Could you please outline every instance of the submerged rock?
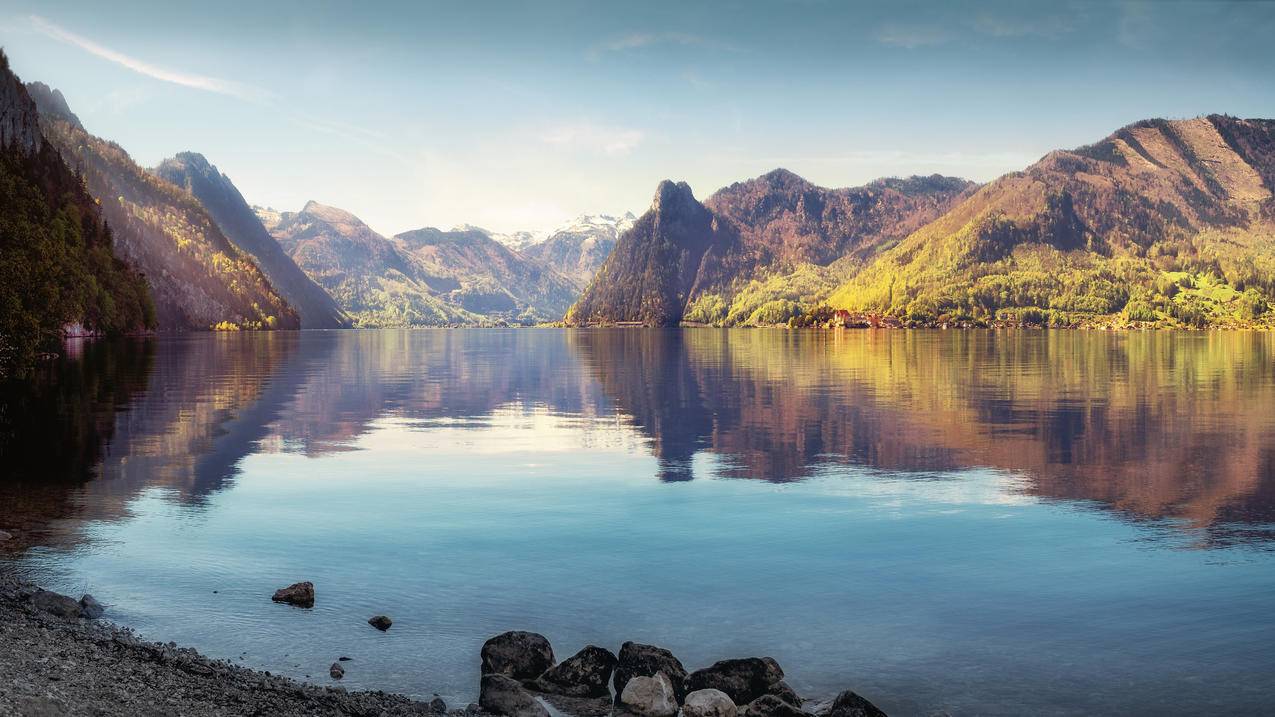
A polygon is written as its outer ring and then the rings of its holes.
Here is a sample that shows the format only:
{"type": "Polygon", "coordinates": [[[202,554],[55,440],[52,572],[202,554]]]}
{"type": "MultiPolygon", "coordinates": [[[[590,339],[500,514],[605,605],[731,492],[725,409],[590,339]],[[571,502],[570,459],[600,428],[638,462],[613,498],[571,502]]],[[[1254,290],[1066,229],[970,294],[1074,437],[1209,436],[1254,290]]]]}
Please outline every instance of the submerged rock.
{"type": "Polygon", "coordinates": [[[722,660],[690,674],[686,680],[686,688],[691,691],[709,688],[717,689],[727,694],[736,705],[747,705],[763,695],[776,695],[795,704],[799,704],[800,700],[787,684],[783,682],[784,673],[776,661],[769,657],[722,660]]]}
{"type": "Polygon", "coordinates": [[[678,699],[669,678],[662,672],[658,672],[653,676],[634,676],[626,684],[619,701],[621,709],[627,713],[641,717],[672,717],[678,712],[678,699]]]}
{"type": "Polygon", "coordinates": [[[293,584],[287,587],[277,590],[272,597],[272,601],[285,603],[300,607],[312,608],[315,600],[315,595],[313,583],[306,581],[293,584]]]}
{"type": "Polygon", "coordinates": [[[851,690],[846,690],[838,695],[829,709],[825,712],[821,713],[821,717],[887,717],[886,713],[864,698],[851,690]]]}
{"type": "Polygon", "coordinates": [[[617,657],[608,650],[590,644],[571,657],[545,671],[532,685],[537,691],[573,697],[606,697],[610,695],[608,684],[617,662],[617,657]]]}
{"type": "Polygon", "coordinates": [[[345,673],[344,667],[337,661],[330,666],[329,671],[330,676],[334,679],[342,679],[345,673]]]}
{"type": "Polygon", "coordinates": [[[102,617],[105,611],[105,607],[98,602],[91,594],[86,594],[81,597],[79,602],[82,617],[92,620],[102,617]]]}
{"type": "Polygon", "coordinates": [[[492,674],[505,675],[521,681],[529,681],[534,680],[554,665],[554,654],[549,641],[543,636],[536,633],[521,631],[509,631],[493,637],[486,641],[481,650],[481,671],[483,675],[492,674]]]}
{"type": "Polygon", "coordinates": [[[707,688],[687,693],[682,708],[683,717],[737,717],[737,707],[728,695],[716,689],[707,688]]]}
{"type": "Polygon", "coordinates": [[[378,615],[368,619],[368,624],[381,631],[387,631],[392,626],[393,622],[388,616],[382,615],[378,615]]]}
{"type": "Polygon", "coordinates": [[[71,597],[45,590],[38,590],[31,595],[30,600],[34,607],[42,611],[67,619],[76,619],[82,616],[83,609],[80,603],[71,597]]]}
{"type": "Polygon", "coordinates": [[[622,644],[615,669],[613,682],[617,698],[622,694],[626,684],[634,677],[641,676],[652,677],[658,672],[663,672],[673,687],[679,701],[685,696],[684,682],[687,673],[681,662],[668,650],[654,646],[629,641],[622,644]]]}
{"type": "Polygon", "coordinates": [[[526,689],[517,680],[502,674],[483,674],[480,684],[480,707],[485,712],[508,717],[548,717],[548,710],[526,689]]]}
{"type": "Polygon", "coordinates": [[[741,714],[745,717],[810,717],[809,714],[785,700],[773,694],[765,694],[750,702],[741,714]]]}

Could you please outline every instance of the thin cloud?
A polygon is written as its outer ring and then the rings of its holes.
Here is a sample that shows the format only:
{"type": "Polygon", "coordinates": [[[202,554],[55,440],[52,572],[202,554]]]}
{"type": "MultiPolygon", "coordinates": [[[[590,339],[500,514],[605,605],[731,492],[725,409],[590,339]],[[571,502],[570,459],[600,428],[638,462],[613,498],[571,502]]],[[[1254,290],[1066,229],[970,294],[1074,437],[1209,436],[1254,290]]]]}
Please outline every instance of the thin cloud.
{"type": "Polygon", "coordinates": [[[877,29],[876,38],[882,44],[910,49],[919,47],[943,44],[951,40],[953,36],[942,27],[930,26],[888,24],[877,29]]]}
{"type": "Polygon", "coordinates": [[[1033,19],[1015,18],[986,14],[982,14],[975,19],[972,25],[975,31],[981,34],[1001,38],[1009,38],[1033,36],[1044,37],[1056,37],[1075,31],[1075,24],[1070,18],[1059,15],[1044,16],[1033,19]]]}
{"type": "Polygon", "coordinates": [[[645,138],[645,133],[640,130],[628,128],[607,126],[585,122],[556,127],[542,134],[540,138],[542,142],[554,146],[586,151],[609,156],[620,156],[629,154],[640,145],[645,138]]]}
{"type": "Polygon", "coordinates": [[[37,31],[55,40],[75,46],[98,57],[154,79],[187,87],[247,100],[260,100],[267,97],[268,93],[241,83],[217,78],[181,72],[157,66],[108,48],[36,15],[32,15],[29,20],[37,31]]]}
{"type": "Polygon", "coordinates": [[[661,46],[699,47],[734,52],[738,52],[738,47],[724,42],[689,33],[673,32],[654,33],[642,32],[633,32],[607,40],[593,47],[590,51],[590,56],[596,59],[606,52],[615,53],[625,52],[661,46]]]}

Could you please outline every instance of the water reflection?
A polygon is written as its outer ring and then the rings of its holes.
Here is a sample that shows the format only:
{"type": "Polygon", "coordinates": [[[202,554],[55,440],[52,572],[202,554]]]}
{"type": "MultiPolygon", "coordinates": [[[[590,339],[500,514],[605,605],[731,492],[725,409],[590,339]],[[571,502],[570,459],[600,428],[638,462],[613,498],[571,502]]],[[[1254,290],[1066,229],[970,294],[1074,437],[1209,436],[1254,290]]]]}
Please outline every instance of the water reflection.
{"type": "Polygon", "coordinates": [[[636,430],[658,461],[655,479],[686,482],[706,470],[696,457],[708,451],[716,475],[787,483],[822,474],[841,464],[915,475],[972,467],[993,467],[1023,478],[1006,484],[1033,496],[1092,505],[1137,519],[1173,519],[1202,534],[1200,545],[1268,541],[1275,526],[1275,336],[1255,333],[917,332],[801,332],[746,330],[595,331],[509,330],[290,333],[192,336],[156,341],[89,344],[49,369],[38,383],[5,386],[0,404],[0,526],[17,527],[25,543],[75,540],[78,520],[118,518],[141,491],[160,487],[175,501],[193,505],[227,485],[246,456],[267,451],[318,456],[349,449],[381,419],[402,419],[422,426],[482,424],[503,409],[543,410],[568,420],[585,439],[636,430]]]}

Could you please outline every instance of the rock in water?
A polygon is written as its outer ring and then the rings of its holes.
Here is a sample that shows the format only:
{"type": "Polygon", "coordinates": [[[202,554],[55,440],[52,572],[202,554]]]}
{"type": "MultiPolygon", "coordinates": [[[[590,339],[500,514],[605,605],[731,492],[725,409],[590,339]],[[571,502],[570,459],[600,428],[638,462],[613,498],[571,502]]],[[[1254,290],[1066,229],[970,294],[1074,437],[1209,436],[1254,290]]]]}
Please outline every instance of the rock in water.
{"type": "Polygon", "coordinates": [[[491,638],[485,642],[481,650],[481,674],[496,674],[508,676],[521,681],[533,681],[552,666],[555,661],[551,645],[545,637],[535,633],[520,631],[509,631],[491,638]]]}
{"type": "Polygon", "coordinates": [[[392,626],[393,622],[388,616],[382,615],[378,615],[368,619],[368,624],[381,631],[387,631],[392,626]]]}
{"type": "Polygon", "coordinates": [[[642,717],[672,717],[678,712],[678,701],[670,680],[663,672],[657,672],[655,676],[635,676],[627,682],[619,700],[621,708],[628,713],[642,717]]]}
{"type": "Polygon", "coordinates": [[[709,688],[695,691],[686,695],[682,710],[683,717],[737,717],[737,707],[728,695],[716,689],[709,688]]]}
{"type": "Polygon", "coordinates": [[[533,684],[534,688],[542,692],[573,697],[606,697],[610,695],[608,683],[618,658],[610,651],[590,644],[576,654],[544,672],[533,684]]]}
{"type": "Polygon", "coordinates": [[[621,647],[618,657],[613,680],[616,697],[620,696],[629,680],[637,676],[653,676],[658,672],[663,672],[673,686],[679,701],[685,696],[684,683],[687,673],[678,659],[669,651],[660,647],[632,642],[625,642],[621,647]]]}
{"type": "Polygon", "coordinates": [[[691,691],[709,688],[716,689],[726,693],[736,705],[747,705],[763,695],[774,694],[798,704],[800,700],[783,681],[784,674],[778,663],[771,658],[744,658],[723,660],[691,673],[686,680],[686,688],[691,691]]]}
{"type": "Polygon", "coordinates": [[[828,711],[824,713],[824,717],[887,717],[883,711],[867,700],[851,690],[846,690],[839,694],[828,711]]]}
{"type": "Polygon", "coordinates": [[[430,712],[434,714],[447,714],[447,706],[444,700],[436,693],[435,693],[429,704],[430,712]]]}
{"type": "Polygon", "coordinates": [[[493,714],[509,717],[548,717],[548,710],[527,690],[516,680],[503,674],[483,674],[480,684],[480,706],[483,711],[493,714]]]}
{"type": "Polygon", "coordinates": [[[287,587],[277,590],[272,597],[272,601],[285,603],[300,607],[310,608],[314,606],[315,596],[313,583],[306,581],[293,584],[287,587]]]}
{"type": "Polygon", "coordinates": [[[70,597],[46,590],[39,590],[30,597],[32,604],[38,609],[66,619],[76,619],[82,616],[82,607],[80,603],[70,597]]]}
{"type": "Polygon", "coordinates": [[[100,618],[105,613],[105,608],[90,594],[86,594],[81,597],[79,603],[81,610],[81,615],[86,618],[91,620],[100,618]]]}
{"type": "Polygon", "coordinates": [[[1,530],[0,531],[0,542],[8,541],[13,537],[11,533],[1,530]]]}
{"type": "Polygon", "coordinates": [[[343,678],[345,671],[342,665],[338,661],[330,666],[329,671],[331,678],[339,680],[343,678]]]}
{"type": "Polygon", "coordinates": [[[743,717],[810,717],[806,712],[775,695],[767,694],[760,697],[750,703],[743,711],[743,717]]]}

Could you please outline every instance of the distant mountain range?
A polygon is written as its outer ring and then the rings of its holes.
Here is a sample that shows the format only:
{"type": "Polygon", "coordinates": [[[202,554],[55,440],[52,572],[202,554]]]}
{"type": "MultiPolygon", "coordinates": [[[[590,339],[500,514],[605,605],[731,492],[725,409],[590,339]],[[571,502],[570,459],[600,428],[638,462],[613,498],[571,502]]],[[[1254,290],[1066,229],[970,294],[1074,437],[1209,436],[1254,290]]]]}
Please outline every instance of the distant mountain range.
{"type": "Polygon", "coordinates": [[[882,180],[851,190],[823,190],[782,169],[724,189],[700,204],[686,184],[661,183],[652,206],[619,241],[617,247],[568,314],[567,323],[671,325],[686,322],[727,325],[822,324],[833,322],[933,325],[1177,326],[1190,327],[1271,325],[1275,283],[1275,121],[1213,116],[1188,120],[1151,120],[1128,126],[1095,145],[1051,153],[1036,164],[980,187],[963,180],[935,176],[882,180]]]}
{"type": "MultiPolygon", "coordinates": [[[[685,183],[663,181],[643,216],[584,215],[551,231],[496,233],[467,224],[448,230],[425,227],[385,238],[348,211],[312,202],[295,213],[250,206],[226,175],[198,153],[182,152],[149,172],[137,165],[119,145],[89,134],[60,92],[38,82],[23,86],[5,63],[0,76],[0,130],[11,202],[43,200],[47,217],[25,220],[38,248],[63,221],[79,225],[70,254],[49,260],[64,273],[32,280],[31,257],[12,259],[3,270],[45,286],[71,285],[41,318],[44,333],[53,317],[94,330],[335,327],[532,324],[564,320],[567,324],[851,325],[1275,326],[1275,121],[1222,116],[1137,122],[1090,146],[1052,152],[1031,166],[981,186],[962,179],[938,176],[881,179],[858,187],[829,190],[783,169],[725,187],[700,202],[685,183]]],[[[0,315],[0,353],[14,346],[31,307],[0,315]]]]}

